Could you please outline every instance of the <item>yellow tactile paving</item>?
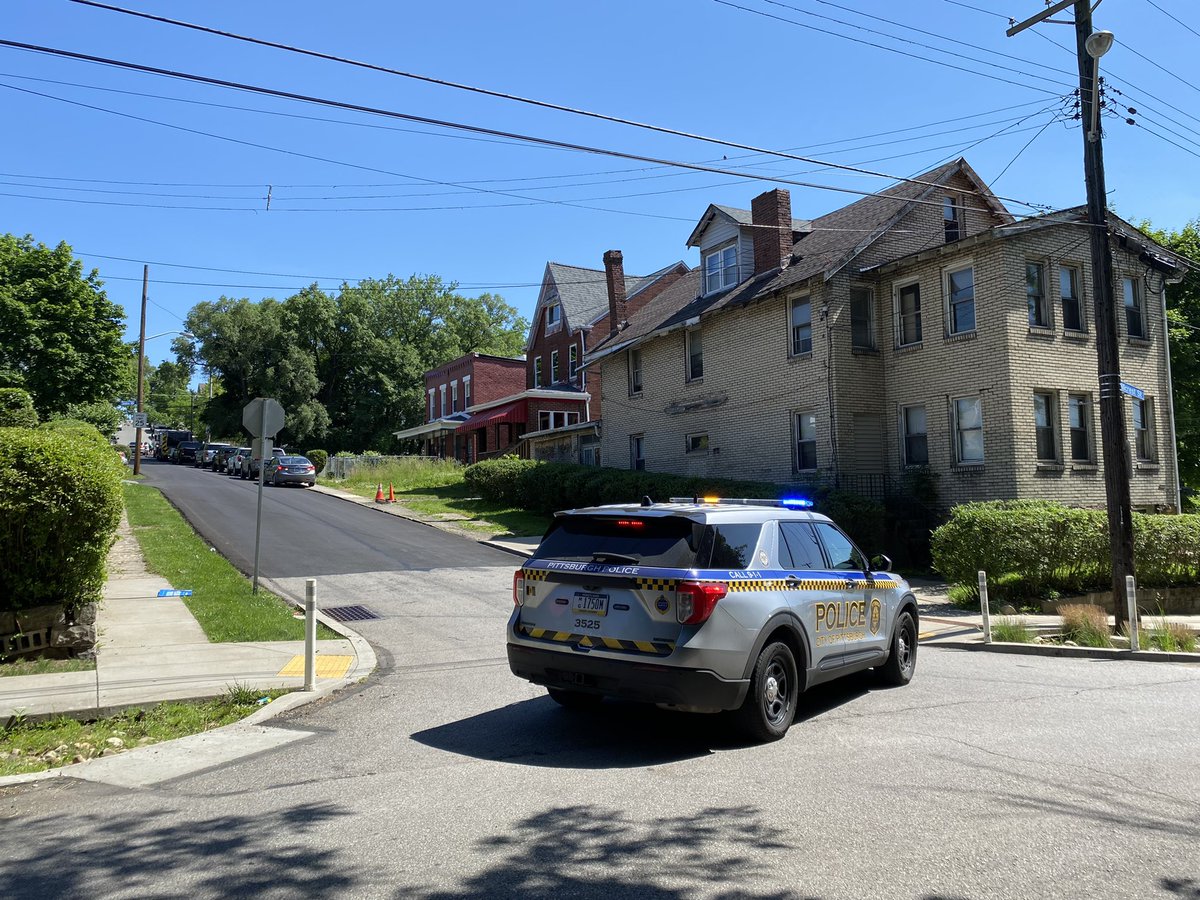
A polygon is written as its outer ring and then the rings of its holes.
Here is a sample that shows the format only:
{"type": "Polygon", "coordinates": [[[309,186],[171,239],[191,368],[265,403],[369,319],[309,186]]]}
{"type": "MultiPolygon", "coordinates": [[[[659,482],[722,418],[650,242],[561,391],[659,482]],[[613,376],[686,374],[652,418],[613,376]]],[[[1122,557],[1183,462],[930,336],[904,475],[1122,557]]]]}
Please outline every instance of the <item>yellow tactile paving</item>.
{"type": "MultiPolygon", "coordinates": [[[[317,655],[315,660],[316,668],[316,677],[321,678],[344,678],[355,657],[347,655],[317,655]]],[[[304,659],[303,655],[296,655],[278,672],[278,677],[304,677],[304,659]]]]}

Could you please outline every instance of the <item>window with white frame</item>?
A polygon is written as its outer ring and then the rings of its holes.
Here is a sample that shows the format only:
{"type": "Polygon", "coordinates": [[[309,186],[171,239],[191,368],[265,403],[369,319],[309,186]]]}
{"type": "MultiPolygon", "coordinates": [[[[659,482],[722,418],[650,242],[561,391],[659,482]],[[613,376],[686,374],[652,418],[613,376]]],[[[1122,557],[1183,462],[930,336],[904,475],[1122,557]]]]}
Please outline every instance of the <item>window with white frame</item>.
{"type": "Polygon", "coordinates": [[[559,350],[553,350],[550,359],[549,383],[554,384],[558,382],[559,378],[559,350]]]}
{"type": "Polygon", "coordinates": [[[576,424],[580,421],[580,414],[576,412],[550,411],[539,411],[538,426],[538,431],[557,429],[576,424]]]}
{"type": "Polygon", "coordinates": [[[686,435],[685,442],[685,452],[690,454],[707,452],[709,444],[707,433],[695,433],[686,435]]]}
{"type": "Polygon", "coordinates": [[[945,243],[959,240],[963,236],[962,221],[963,216],[962,209],[954,197],[946,196],[943,200],[943,214],[945,243]]]}
{"type": "Polygon", "coordinates": [[[440,396],[440,411],[439,415],[444,418],[447,413],[447,384],[443,384],[439,386],[440,396]]]}
{"type": "Polygon", "coordinates": [[[1069,421],[1071,452],[1071,459],[1076,462],[1090,463],[1094,458],[1092,447],[1091,428],[1091,403],[1089,395],[1083,394],[1070,394],[1069,399],[1069,421]]]}
{"type": "Polygon", "coordinates": [[[1080,276],[1078,267],[1064,265],[1059,267],[1060,299],[1063,322],[1063,329],[1071,331],[1083,331],[1082,307],[1080,293],[1080,276]]]}
{"type": "Polygon", "coordinates": [[[709,294],[737,284],[738,274],[737,245],[734,243],[710,252],[704,255],[703,263],[705,282],[705,293],[709,294]]]}
{"type": "Polygon", "coordinates": [[[627,353],[629,392],[630,396],[636,395],[641,393],[643,388],[642,371],[642,356],[639,348],[632,348],[627,353]]]}
{"type": "Polygon", "coordinates": [[[909,466],[923,466],[929,463],[927,439],[927,417],[924,405],[904,406],[901,411],[901,423],[903,435],[904,465],[909,466]]]}
{"type": "Polygon", "coordinates": [[[456,380],[451,383],[451,412],[456,414],[459,410],[458,403],[459,398],[458,393],[458,381],[456,380]]]}
{"type": "Polygon", "coordinates": [[[974,286],[972,265],[952,270],[947,270],[945,277],[945,292],[947,300],[947,313],[948,333],[952,335],[974,331],[976,326],[974,286]]]}
{"type": "Polygon", "coordinates": [[[435,417],[435,403],[434,398],[435,392],[433,388],[427,389],[428,399],[428,421],[433,421],[435,417]]]}
{"type": "Polygon", "coordinates": [[[1146,338],[1145,310],[1142,302],[1141,287],[1139,279],[1131,277],[1122,278],[1123,297],[1127,331],[1127,336],[1135,338],[1146,338]]]}
{"type": "Polygon", "coordinates": [[[955,459],[958,464],[981,464],[984,460],[984,451],[983,428],[980,398],[976,397],[957,398],[953,402],[953,412],[955,440],[955,459]]]}
{"type": "Polygon", "coordinates": [[[540,355],[534,358],[533,383],[533,387],[539,387],[542,383],[542,358],[540,355]]]}
{"type": "Polygon", "coordinates": [[[546,324],[547,330],[559,324],[561,320],[561,306],[558,302],[554,302],[546,307],[546,324]]]}
{"type": "Polygon", "coordinates": [[[578,346],[573,344],[569,347],[568,358],[569,379],[572,380],[576,378],[578,370],[578,346]]]}
{"type": "Polygon", "coordinates": [[[1054,394],[1049,392],[1034,392],[1033,397],[1036,457],[1039,462],[1056,462],[1058,458],[1058,444],[1056,430],[1057,418],[1054,394]]]}
{"type": "Polygon", "coordinates": [[[796,448],[795,464],[797,471],[812,471],[817,469],[816,424],[816,417],[814,413],[802,412],[794,415],[794,428],[796,448]]]}
{"type": "Polygon", "coordinates": [[[1132,398],[1132,410],[1135,454],[1138,460],[1145,461],[1153,461],[1155,449],[1153,435],[1153,400],[1148,397],[1140,400],[1136,398],[1132,398]]]}
{"type": "Polygon", "coordinates": [[[463,391],[464,399],[463,408],[466,409],[471,406],[471,376],[468,375],[463,377],[463,391]]]}
{"type": "Polygon", "coordinates": [[[1026,290],[1028,314],[1028,322],[1031,327],[1050,327],[1050,318],[1045,287],[1045,266],[1041,263],[1027,261],[1025,265],[1026,277],[1026,290]]]}
{"type": "Polygon", "coordinates": [[[791,351],[792,355],[810,354],[812,350],[811,304],[809,296],[794,298],[791,302],[790,320],[791,324],[791,351]]]}
{"type": "Polygon", "coordinates": [[[851,344],[853,349],[875,349],[874,298],[873,290],[863,288],[853,288],[850,295],[851,344]]]}
{"type": "Polygon", "coordinates": [[[897,316],[898,342],[900,346],[919,344],[922,340],[921,301],[919,283],[914,282],[899,287],[897,291],[897,316]]]}
{"type": "Polygon", "coordinates": [[[645,470],[645,456],[644,435],[640,434],[630,435],[630,468],[636,470],[645,470]]]}
{"type": "Polygon", "coordinates": [[[704,373],[702,332],[700,328],[694,328],[685,332],[686,366],[686,380],[690,381],[702,378],[704,373]]]}

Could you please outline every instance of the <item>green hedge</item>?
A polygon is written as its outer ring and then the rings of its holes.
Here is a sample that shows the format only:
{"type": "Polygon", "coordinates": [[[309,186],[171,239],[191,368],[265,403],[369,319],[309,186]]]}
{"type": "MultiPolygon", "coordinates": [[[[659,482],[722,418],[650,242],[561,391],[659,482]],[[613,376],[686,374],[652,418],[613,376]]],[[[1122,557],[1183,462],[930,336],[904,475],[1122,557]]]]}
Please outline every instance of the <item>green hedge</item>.
{"type": "Polygon", "coordinates": [[[323,471],[327,464],[329,457],[327,451],[319,449],[314,449],[308,451],[305,455],[314,466],[318,475],[323,471]]]}
{"type": "Polygon", "coordinates": [[[25,427],[30,428],[36,426],[38,422],[38,415],[33,406],[30,394],[25,390],[18,388],[0,388],[0,427],[25,427]]]}
{"type": "MultiPolygon", "coordinates": [[[[948,521],[932,533],[933,566],[951,582],[962,585],[975,596],[978,570],[988,572],[990,597],[997,600],[1019,600],[1108,588],[1112,579],[1107,517],[1103,510],[1083,510],[1043,500],[974,502],[955,507],[948,521]]],[[[1200,583],[1200,515],[1161,516],[1133,514],[1135,566],[1139,586],[1156,587],[1200,583]]]]}
{"type": "Polygon", "coordinates": [[[0,547],[0,612],[60,602],[73,611],[86,602],[99,600],[105,576],[105,560],[114,538],[122,507],[120,484],[125,470],[96,429],[86,426],[95,439],[78,428],[0,428],[0,547]]]}

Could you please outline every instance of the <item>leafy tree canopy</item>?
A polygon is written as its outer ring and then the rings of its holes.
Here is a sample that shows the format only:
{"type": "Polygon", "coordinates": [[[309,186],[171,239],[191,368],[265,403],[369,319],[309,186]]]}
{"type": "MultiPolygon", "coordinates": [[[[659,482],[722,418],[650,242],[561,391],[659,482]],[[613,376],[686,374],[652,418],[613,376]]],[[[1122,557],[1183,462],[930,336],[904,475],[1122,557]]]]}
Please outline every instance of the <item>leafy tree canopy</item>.
{"type": "Polygon", "coordinates": [[[81,265],[65,242],[52,249],[26,236],[0,235],[0,386],[19,387],[29,392],[34,406],[44,419],[64,412],[70,405],[113,401],[130,393],[129,350],[123,342],[124,309],[108,300],[95,270],[85,276],[81,265]]]}

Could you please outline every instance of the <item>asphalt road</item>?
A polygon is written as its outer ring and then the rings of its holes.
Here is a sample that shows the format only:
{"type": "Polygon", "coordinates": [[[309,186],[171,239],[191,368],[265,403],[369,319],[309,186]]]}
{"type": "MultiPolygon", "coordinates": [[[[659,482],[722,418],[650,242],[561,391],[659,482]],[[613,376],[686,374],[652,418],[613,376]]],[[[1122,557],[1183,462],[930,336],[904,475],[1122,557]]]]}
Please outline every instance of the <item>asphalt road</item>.
{"type": "MultiPolygon", "coordinates": [[[[878,690],[866,675],[817,689],[803,703],[802,719],[782,742],[750,747],[729,734],[724,718],[676,714],[617,703],[583,715],[560,710],[538,689],[512,678],[503,661],[503,623],[510,606],[511,557],[472,558],[463,541],[431,531],[344,503],[348,539],[322,524],[329,498],[293,491],[278,504],[315,504],[290,527],[314,533],[279,577],[292,586],[318,566],[335,570],[319,578],[319,591],[368,604],[381,618],[357,624],[380,652],[382,669],[365,684],[335,699],[301,708],[273,725],[307,735],[287,747],[138,791],[66,779],[0,792],[0,883],[5,897],[172,897],[605,898],[923,898],[1200,897],[1200,672],[1197,667],[994,655],[922,647],[916,679],[906,689],[878,690]],[[331,557],[375,553],[391,563],[375,571],[333,565],[331,557]]],[[[154,473],[180,503],[193,479],[220,477],[180,469],[154,473]]],[[[214,521],[240,520],[253,510],[247,490],[214,521]]]]}

